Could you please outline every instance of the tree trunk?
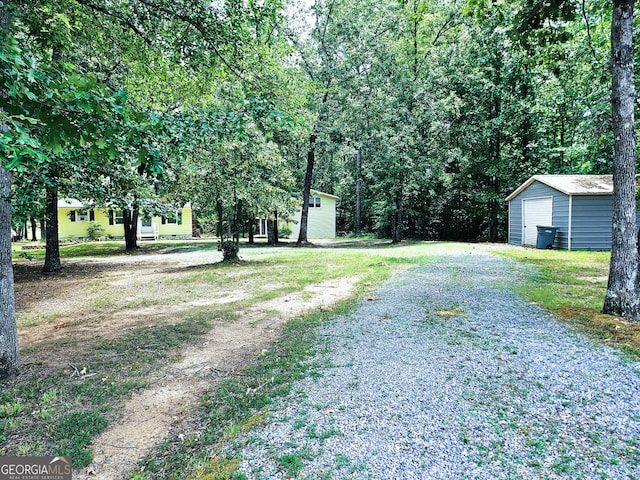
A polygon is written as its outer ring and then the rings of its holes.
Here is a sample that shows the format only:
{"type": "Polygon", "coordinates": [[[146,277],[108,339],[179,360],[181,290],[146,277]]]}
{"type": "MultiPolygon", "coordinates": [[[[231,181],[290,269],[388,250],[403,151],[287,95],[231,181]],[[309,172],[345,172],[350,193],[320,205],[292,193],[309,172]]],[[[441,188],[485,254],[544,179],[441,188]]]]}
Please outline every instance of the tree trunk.
{"type": "Polygon", "coordinates": [[[274,245],[278,245],[279,244],[279,240],[278,221],[278,212],[274,210],[273,230],[274,245]]]}
{"type": "MultiPolygon", "coordinates": [[[[494,243],[498,241],[498,207],[496,198],[491,197],[488,202],[488,242],[494,243]]],[[[499,193],[499,189],[498,180],[496,176],[492,176],[490,180],[490,184],[492,188],[492,193],[497,197],[499,193]]]]}
{"type": "Polygon", "coordinates": [[[217,199],[216,204],[217,219],[216,226],[216,233],[219,238],[221,242],[224,241],[224,234],[223,211],[223,207],[221,202],[217,199]]]}
{"type": "Polygon", "coordinates": [[[45,260],[42,272],[49,273],[59,272],[62,268],[60,257],[58,227],[58,213],[57,209],[58,197],[58,192],[57,185],[51,185],[46,188],[46,203],[45,207],[46,225],[46,247],[45,260]]]}
{"type": "Polygon", "coordinates": [[[355,212],[356,216],[355,221],[355,232],[357,235],[361,234],[361,212],[362,208],[361,199],[361,189],[362,185],[361,168],[361,154],[359,149],[356,154],[356,199],[355,212]]]}
{"type": "Polygon", "coordinates": [[[134,202],[132,209],[123,209],[124,236],[125,238],[125,251],[132,251],[137,249],[137,228],[139,213],[139,207],[134,202]]]}
{"type": "Polygon", "coordinates": [[[255,222],[252,216],[250,214],[249,217],[247,221],[248,235],[248,242],[251,246],[255,243],[254,238],[254,226],[255,222]]]}
{"type": "Polygon", "coordinates": [[[32,241],[37,241],[37,230],[36,219],[33,217],[30,218],[31,227],[32,241]]]}
{"type": "Polygon", "coordinates": [[[240,200],[236,200],[236,211],[234,221],[234,240],[237,245],[240,240],[241,232],[241,228],[242,222],[241,224],[242,210],[242,203],[240,200]]]}
{"type": "Polygon", "coordinates": [[[315,152],[317,137],[317,131],[318,127],[322,122],[323,114],[322,109],[328,100],[330,80],[326,84],[326,88],[318,110],[318,118],[315,124],[312,132],[309,138],[309,148],[307,154],[307,162],[304,182],[303,195],[303,201],[299,234],[297,242],[298,245],[309,242],[307,237],[308,226],[309,200],[313,177],[313,172],[315,161],[315,152]]]}
{"type": "Polygon", "coordinates": [[[11,193],[11,173],[0,163],[0,379],[5,379],[14,376],[22,365],[19,350],[15,311],[14,282],[13,274],[11,240],[11,205],[9,200],[11,193]]]}
{"type": "Polygon", "coordinates": [[[627,320],[640,321],[640,299],[638,289],[638,258],[636,224],[636,151],[634,117],[634,103],[635,91],[633,75],[633,16],[634,0],[614,0],[614,5],[611,32],[612,82],[612,117],[614,140],[613,175],[614,183],[613,200],[612,241],[609,280],[603,308],[604,313],[624,316],[627,320]]]}
{"type": "Polygon", "coordinates": [[[268,245],[275,245],[276,243],[274,235],[274,221],[270,219],[267,219],[266,223],[267,231],[267,241],[268,245]]]}
{"type": "Polygon", "coordinates": [[[395,205],[395,210],[393,214],[392,221],[392,243],[396,244],[402,242],[403,232],[403,210],[402,189],[396,194],[395,205]]]}
{"type": "Polygon", "coordinates": [[[308,238],[307,234],[308,230],[308,222],[309,202],[315,157],[315,144],[318,136],[314,133],[310,135],[309,144],[309,149],[307,155],[307,162],[303,193],[303,200],[299,234],[297,242],[299,244],[308,243],[308,238]]]}

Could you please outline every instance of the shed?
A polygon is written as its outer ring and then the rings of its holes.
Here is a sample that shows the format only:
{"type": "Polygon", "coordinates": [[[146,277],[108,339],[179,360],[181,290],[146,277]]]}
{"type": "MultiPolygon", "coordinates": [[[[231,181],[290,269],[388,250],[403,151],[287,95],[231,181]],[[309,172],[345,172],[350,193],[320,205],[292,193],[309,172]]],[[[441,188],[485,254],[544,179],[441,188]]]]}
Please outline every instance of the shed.
{"type": "MultiPolygon", "coordinates": [[[[307,234],[307,239],[331,239],[336,237],[336,204],[339,197],[327,193],[312,189],[310,192],[308,213],[307,234]]],[[[292,229],[287,238],[297,239],[299,235],[300,226],[302,211],[301,205],[293,213],[290,217],[282,218],[284,224],[292,229]]],[[[258,218],[256,237],[267,237],[267,220],[264,218],[258,218]]]]}
{"type": "MultiPolygon", "coordinates": [[[[327,193],[312,189],[310,193],[308,214],[307,235],[308,239],[331,239],[336,237],[336,204],[339,197],[327,193]]],[[[302,209],[300,206],[293,215],[291,238],[296,239],[299,234],[302,209]]]]}
{"type": "Polygon", "coordinates": [[[522,184],[506,198],[509,208],[508,243],[516,245],[535,246],[537,238],[537,226],[550,226],[557,227],[554,248],[570,250],[609,250],[611,246],[613,187],[613,175],[535,175],[522,184]]]}

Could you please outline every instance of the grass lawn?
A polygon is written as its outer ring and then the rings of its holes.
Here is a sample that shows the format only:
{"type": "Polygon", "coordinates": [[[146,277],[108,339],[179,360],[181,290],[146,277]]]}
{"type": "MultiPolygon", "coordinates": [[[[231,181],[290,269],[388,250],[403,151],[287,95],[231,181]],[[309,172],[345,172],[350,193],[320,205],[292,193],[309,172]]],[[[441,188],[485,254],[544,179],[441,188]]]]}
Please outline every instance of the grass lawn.
{"type": "Polygon", "coordinates": [[[534,266],[538,268],[519,289],[520,293],[531,301],[538,304],[552,312],[558,317],[578,329],[605,343],[625,351],[633,358],[640,359],[640,324],[626,322],[621,318],[601,313],[607,287],[610,256],[609,252],[596,252],[529,249],[517,247],[496,248],[497,253],[534,266]]]}

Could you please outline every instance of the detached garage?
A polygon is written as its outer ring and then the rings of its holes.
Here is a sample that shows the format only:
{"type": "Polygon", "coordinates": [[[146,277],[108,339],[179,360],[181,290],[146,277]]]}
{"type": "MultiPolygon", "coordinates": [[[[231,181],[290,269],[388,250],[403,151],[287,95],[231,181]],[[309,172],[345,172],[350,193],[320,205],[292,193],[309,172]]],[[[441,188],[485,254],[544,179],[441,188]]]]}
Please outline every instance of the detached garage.
{"type": "Polygon", "coordinates": [[[612,175],[537,175],[530,178],[505,199],[509,204],[508,243],[516,245],[536,246],[537,234],[537,226],[552,226],[557,228],[553,248],[571,250],[609,250],[611,246],[613,181],[612,175]]]}

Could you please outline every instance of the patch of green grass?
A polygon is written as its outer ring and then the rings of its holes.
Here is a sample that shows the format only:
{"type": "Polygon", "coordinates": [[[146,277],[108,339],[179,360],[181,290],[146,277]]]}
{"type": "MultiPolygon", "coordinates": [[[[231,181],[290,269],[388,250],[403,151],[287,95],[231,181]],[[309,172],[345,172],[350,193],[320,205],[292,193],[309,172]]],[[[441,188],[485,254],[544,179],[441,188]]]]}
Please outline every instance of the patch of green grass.
{"type": "Polygon", "coordinates": [[[602,252],[539,250],[520,248],[505,248],[496,250],[498,254],[538,267],[527,276],[519,288],[520,293],[529,300],[552,312],[558,317],[566,321],[575,328],[586,332],[593,338],[625,351],[633,358],[640,359],[640,324],[627,322],[621,318],[601,313],[607,287],[610,253],[602,252]]]}
{"type": "Polygon", "coordinates": [[[196,318],[181,323],[138,328],[126,331],[122,336],[97,342],[90,353],[78,353],[78,364],[57,370],[43,372],[37,371],[37,366],[27,369],[10,384],[4,384],[0,401],[0,455],[71,455],[75,468],[82,468],[92,461],[93,452],[86,448],[97,434],[104,430],[118,405],[134,391],[146,385],[145,375],[162,363],[177,358],[181,346],[203,334],[208,328],[208,324],[203,318],[196,318]]]}
{"type": "Polygon", "coordinates": [[[73,460],[73,465],[76,468],[88,465],[93,460],[93,450],[86,448],[92,441],[94,437],[106,429],[108,425],[108,420],[101,414],[95,410],[86,410],[84,411],[73,411],[63,416],[57,424],[52,433],[52,439],[56,442],[57,448],[57,455],[64,456],[71,456],[73,460]]]}
{"type": "Polygon", "coordinates": [[[216,455],[201,469],[192,477],[189,477],[194,480],[242,480],[247,479],[245,475],[237,471],[240,463],[240,458],[234,457],[230,458],[220,455],[216,455]]]}
{"type": "MultiPolygon", "coordinates": [[[[213,253],[217,251],[217,241],[212,240],[184,241],[174,240],[164,241],[160,240],[152,242],[138,242],[138,249],[133,252],[125,252],[125,241],[90,241],[74,243],[70,245],[61,245],[60,250],[60,258],[97,257],[104,257],[124,255],[143,255],[151,253],[172,253],[200,251],[209,251],[213,253]]],[[[15,260],[26,257],[21,253],[26,253],[34,259],[44,258],[45,254],[44,245],[31,242],[17,242],[12,244],[12,255],[15,260]],[[32,248],[37,245],[43,248],[32,248]],[[22,249],[23,245],[27,249],[22,249]]]]}

